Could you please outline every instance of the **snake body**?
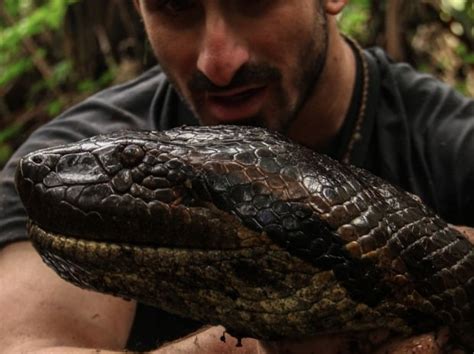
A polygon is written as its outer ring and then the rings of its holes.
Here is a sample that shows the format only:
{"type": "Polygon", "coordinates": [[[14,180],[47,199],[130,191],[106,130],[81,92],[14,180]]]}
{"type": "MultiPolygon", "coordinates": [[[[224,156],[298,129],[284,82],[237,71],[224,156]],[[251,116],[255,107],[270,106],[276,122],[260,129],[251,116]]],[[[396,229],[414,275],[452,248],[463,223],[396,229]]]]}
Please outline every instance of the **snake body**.
{"type": "Polygon", "coordinates": [[[224,325],[232,334],[266,339],[310,337],[320,333],[353,332],[384,328],[407,335],[447,324],[461,345],[474,349],[474,247],[463,235],[450,227],[415,197],[360,169],[345,165],[293,143],[280,135],[260,128],[218,126],[214,127],[183,127],[163,132],[122,132],[94,137],[74,144],[33,152],[22,159],[17,172],[17,186],[30,218],[28,229],[32,241],[45,261],[63,278],[83,287],[138,300],[205,323],[224,325]]]}

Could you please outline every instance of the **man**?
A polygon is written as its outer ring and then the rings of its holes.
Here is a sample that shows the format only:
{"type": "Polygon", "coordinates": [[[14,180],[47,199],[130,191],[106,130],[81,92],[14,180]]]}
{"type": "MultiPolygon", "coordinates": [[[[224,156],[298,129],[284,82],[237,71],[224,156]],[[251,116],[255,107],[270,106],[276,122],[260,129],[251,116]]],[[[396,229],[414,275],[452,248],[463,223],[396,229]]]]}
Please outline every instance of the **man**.
{"type": "MultiPolygon", "coordinates": [[[[87,100],[36,132],[15,155],[2,173],[0,191],[0,241],[5,246],[0,252],[0,348],[6,352],[20,351],[53,352],[91,352],[90,348],[123,349],[132,330],[132,345],[156,339],[155,317],[153,309],[107,296],[78,289],[58,279],[41,261],[26,239],[24,213],[14,192],[13,175],[18,157],[38,148],[75,141],[85,137],[125,128],[142,129],[165,129],[184,124],[244,124],[259,125],[283,132],[295,141],[339,159],[361,166],[419,195],[449,222],[472,226],[474,203],[474,165],[470,162],[474,153],[474,102],[463,97],[430,77],[418,74],[406,65],[391,64],[381,50],[362,51],[338,32],[335,16],[346,6],[346,0],[134,0],[135,4],[142,17],[151,44],[162,69],[156,67],[130,83],[107,90],[87,100]]],[[[226,343],[220,341],[222,328],[211,328],[163,348],[162,352],[253,352],[271,350],[273,345],[245,339],[241,350],[229,337],[226,343]]],[[[315,347],[329,353],[329,342],[338,350],[348,343],[325,337],[298,344],[308,346],[296,348],[294,343],[279,343],[280,347],[291,346],[297,351],[315,347]]],[[[436,352],[440,339],[428,334],[411,342],[415,348],[420,340],[424,352],[436,352]]],[[[406,342],[396,344],[402,349],[406,342]]]]}

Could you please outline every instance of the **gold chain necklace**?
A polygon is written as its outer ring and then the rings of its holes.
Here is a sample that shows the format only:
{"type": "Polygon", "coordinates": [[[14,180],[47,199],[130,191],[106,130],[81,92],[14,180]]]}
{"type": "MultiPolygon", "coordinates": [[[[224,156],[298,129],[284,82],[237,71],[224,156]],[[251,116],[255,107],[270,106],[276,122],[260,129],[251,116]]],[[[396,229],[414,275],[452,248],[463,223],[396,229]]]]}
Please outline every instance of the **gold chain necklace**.
{"type": "Polygon", "coordinates": [[[362,65],[363,74],[362,72],[363,88],[361,101],[358,114],[354,128],[348,144],[347,149],[342,158],[341,161],[346,164],[350,163],[351,158],[355,144],[362,139],[362,135],[361,131],[364,120],[366,113],[367,104],[369,87],[369,72],[367,59],[366,59],[362,48],[357,41],[349,37],[345,36],[345,38],[355,51],[355,55],[358,55],[362,65]]]}

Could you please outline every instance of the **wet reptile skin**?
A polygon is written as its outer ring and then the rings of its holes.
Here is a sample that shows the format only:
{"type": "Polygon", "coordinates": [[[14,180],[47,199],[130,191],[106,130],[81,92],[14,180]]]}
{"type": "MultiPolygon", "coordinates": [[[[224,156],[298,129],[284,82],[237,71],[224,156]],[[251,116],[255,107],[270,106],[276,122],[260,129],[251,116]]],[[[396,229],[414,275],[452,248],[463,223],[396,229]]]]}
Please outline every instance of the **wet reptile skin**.
{"type": "Polygon", "coordinates": [[[65,279],[83,287],[138,300],[205,323],[224,325],[231,333],[264,339],[309,337],[318,333],[356,331],[385,328],[404,334],[427,330],[442,325],[450,326],[457,340],[467,348],[474,348],[474,248],[460,233],[450,227],[414,197],[359,169],[341,164],[260,128],[221,127],[184,127],[164,132],[120,132],[30,154],[22,159],[17,172],[17,186],[30,218],[29,232],[35,246],[45,261],[65,279]]]}

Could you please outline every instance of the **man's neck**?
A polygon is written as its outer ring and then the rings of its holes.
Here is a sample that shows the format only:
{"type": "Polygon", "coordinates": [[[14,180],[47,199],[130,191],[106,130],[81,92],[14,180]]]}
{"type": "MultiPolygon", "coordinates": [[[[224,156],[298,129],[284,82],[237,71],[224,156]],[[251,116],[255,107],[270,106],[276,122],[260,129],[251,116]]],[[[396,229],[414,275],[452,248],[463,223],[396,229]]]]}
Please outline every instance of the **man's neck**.
{"type": "Polygon", "coordinates": [[[356,62],[354,53],[350,46],[337,31],[335,27],[330,29],[330,33],[327,60],[320,79],[308,101],[303,107],[294,123],[290,128],[288,136],[298,142],[306,146],[315,150],[320,150],[327,146],[333,138],[337,135],[343,124],[349,108],[355,84],[356,70],[356,62]]]}

